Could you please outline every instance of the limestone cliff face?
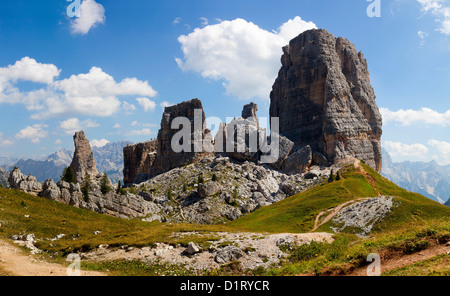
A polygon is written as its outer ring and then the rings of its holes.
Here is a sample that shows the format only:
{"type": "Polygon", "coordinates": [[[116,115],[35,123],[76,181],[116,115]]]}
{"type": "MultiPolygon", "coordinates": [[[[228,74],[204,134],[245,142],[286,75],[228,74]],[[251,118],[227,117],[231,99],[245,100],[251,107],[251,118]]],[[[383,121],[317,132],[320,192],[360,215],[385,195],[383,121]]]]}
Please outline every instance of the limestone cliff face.
{"type": "Polygon", "coordinates": [[[194,142],[196,137],[194,133],[198,133],[197,138],[202,141],[209,142],[212,148],[212,137],[209,130],[206,129],[205,116],[201,102],[198,98],[172,106],[166,107],[161,120],[161,127],[158,134],[158,137],[156,158],[153,164],[150,174],[151,177],[181,166],[195,162],[207,154],[203,150],[202,145],[199,149],[195,149],[194,142]],[[181,125],[179,129],[172,129],[172,123],[175,118],[179,118],[181,117],[186,118],[189,120],[191,127],[190,131],[188,131],[191,143],[190,152],[183,151],[181,152],[175,152],[172,146],[172,138],[185,127],[181,125]],[[195,109],[200,115],[195,123],[195,109]]]}
{"type": "Polygon", "coordinates": [[[363,54],[355,49],[354,45],[344,38],[336,38],[325,30],[315,29],[304,32],[292,40],[289,45],[283,48],[282,65],[278,77],[275,81],[271,95],[270,117],[280,117],[280,134],[286,137],[301,147],[309,145],[314,153],[323,154],[331,163],[346,157],[354,157],[363,160],[377,171],[381,171],[382,161],[380,140],[382,133],[382,119],[378,108],[375,102],[375,94],[370,82],[368,67],[363,54]]]}
{"type": "Polygon", "coordinates": [[[156,139],[151,141],[126,146],[123,150],[124,158],[124,172],[123,170],[125,184],[132,184],[140,174],[143,179],[150,177],[151,169],[155,160],[158,146],[158,140],[156,139]]]}
{"type": "Polygon", "coordinates": [[[94,153],[92,151],[90,144],[83,131],[75,132],[74,139],[75,150],[72,162],[70,166],[73,170],[76,178],[79,183],[82,183],[87,173],[91,178],[97,176],[98,172],[95,163],[94,153]]]}

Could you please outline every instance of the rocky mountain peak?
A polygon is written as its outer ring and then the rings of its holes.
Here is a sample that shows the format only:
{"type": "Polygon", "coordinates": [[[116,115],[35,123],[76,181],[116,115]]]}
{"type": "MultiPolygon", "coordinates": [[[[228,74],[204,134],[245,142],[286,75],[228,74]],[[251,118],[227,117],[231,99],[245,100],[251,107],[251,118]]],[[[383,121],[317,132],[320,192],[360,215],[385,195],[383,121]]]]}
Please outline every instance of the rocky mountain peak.
{"type": "Polygon", "coordinates": [[[74,138],[75,151],[72,162],[70,166],[75,173],[76,178],[81,184],[85,177],[86,174],[94,178],[98,173],[95,163],[94,153],[92,151],[91,146],[84,132],[80,131],[75,133],[74,138]]]}
{"type": "Polygon", "coordinates": [[[301,147],[309,145],[314,152],[324,155],[328,161],[334,163],[346,157],[353,157],[363,160],[380,173],[382,165],[382,157],[380,140],[382,132],[382,118],[375,101],[375,94],[371,85],[367,63],[362,53],[357,51],[354,45],[345,38],[336,38],[330,33],[322,29],[316,29],[307,31],[290,41],[289,45],[283,48],[282,65],[278,77],[275,81],[271,95],[270,117],[280,117],[280,134],[286,137],[301,147]]]}

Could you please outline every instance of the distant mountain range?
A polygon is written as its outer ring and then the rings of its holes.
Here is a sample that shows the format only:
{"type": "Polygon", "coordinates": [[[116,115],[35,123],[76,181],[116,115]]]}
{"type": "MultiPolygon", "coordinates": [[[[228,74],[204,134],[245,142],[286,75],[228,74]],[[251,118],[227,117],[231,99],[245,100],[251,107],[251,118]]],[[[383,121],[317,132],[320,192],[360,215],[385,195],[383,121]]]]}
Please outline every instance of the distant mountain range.
{"type": "Polygon", "coordinates": [[[54,153],[41,160],[26,159],[21,159],[13,165],[9,167],[9,171],[14,167],[18,167],[25,175],[30,174],[36,177],[39,182],[43,182],[48,179],[59,180],[65,167],[69,166],[71,162],[72,158],[72,152],[64,149],[54,153]]]}
{"type": "Polygon", "coordinates": [[[95,158],[97,170],[102,173],[107,173],[110,180],[114,183],[117,183],[120,179],[123,185],[123,170],[124,166],[123,155],[123,148],[128,145],[133,143],[126,141],[120,141],[122,142],[109,143],[102,147],[93,147],[92,149],[95,158]]]}
{"type": "Polygon", "coordinates": [[[447,201],[447,206],[450,202],[450,165],[444,166],[437,164],[434,160],[430,162],[407,162],[394,163],[387,151],[383,149],[383,166],[381,174],[398,185],[410,191],[419,193],[431,199],[439,202],[443,204],[447,201]]]}
{"type": "MultiPolygon", "coordinates": [[[[6,167],[9,171],[14,167],[18,167],[25,174],[30,174],[36,177],[39,182],[43,182],[48,179],[52,179],[56,181],[60,180],[64,168],[70,165],[72,160],[73,152],[63,149],[40,160],[24,159],[20,160],[13,164],[6,167]]],[[[108,176],[113,183],[117,183],[118,181],[123,179],[123,147],[132,143],[127,141],[120,142],[110,143],[102,147],[92,147],[96,162],[96,166],[99,172],[108,174],[108,176]]]]}

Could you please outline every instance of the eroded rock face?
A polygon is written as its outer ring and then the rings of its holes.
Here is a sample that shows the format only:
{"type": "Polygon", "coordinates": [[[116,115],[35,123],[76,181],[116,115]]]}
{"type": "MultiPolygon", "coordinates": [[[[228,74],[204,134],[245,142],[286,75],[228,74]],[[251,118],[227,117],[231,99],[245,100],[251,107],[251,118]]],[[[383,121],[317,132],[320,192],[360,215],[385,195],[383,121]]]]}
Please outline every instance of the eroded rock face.
{"type": "Polygon", "coordinates": [[[42,184],[38,182],[34,176],[25,176],[25,175],[21,173],[20,169],[16,168],[12,171],[11,170],[8,180],[11,189],[18,189],[24,192],[37,196],[42,190],[42,184]]]}
{"type": "Polygon", "coordinates": [[[259,125],[257,115],[258,108],[256,104],[252,102],[253,103],[248,104],[243,107],[242,116],[242,118],[251,120],[252,121],[256,124],[256,127],[259,128],[259,125]]]}
{"type": "Polygon", "coordinates": [[[158,140],[157,139],[150,141],[127,146],[123,148],[124,159],[124,183],[128,185],[133,183],[140,174],[141,179],[148,179],[150,175],[151,169],[155,160],[158,147],[158,140]]]}
{"type": "Polygon", "coordinates": [[[162,117],[160,130],[157,137],[158,141],[156,158],[154,162],[150,173],[151,177],[168,171],[175,168],[196,162],[207,154],[204,150],[202,144],[196,148],[194,141],[196,139],[203,141],[213,150],[212,141],[212,137],[209,130],[206,129],[205,115],[203,109],[201,101],[197,99],[193,99],[173,106],[166,107],[162,117]],[[182,151],[177,153],[171,144],[172,139],[177,133],[181,131],[182,126],[178,129],[172,129],[172,123],[175,118],[185,117],[190,121],[191,129],[189,135],[191,139],[191,152],[182,151]],[[200,118],[195,122],[196,111],[200,118]]]}
{"type": "Polygon", "coordinates": [[[338,214],[332,219],[333,223],[337,227],[332,227],[334,232],[341,232],[348,227],[354,231],[357,230],[357,235],[363,237],[369,235],[377,221],[382,221],[391,210],[394,205],[394,197],[381,196],[379,197],[372,198],[352,204],[340,210],[338,214]]]}
{"type": "Polygon", "coordinates": [[[92,178],[97,177],[98,173],[95,163],[94,153],[92,151],[90,144],[83,131],[75,132],[74,139],[75,150],[72,162],[70,166],[73,170],[78,183],[82,183],[86,175],[88,175],[92,178]]]}
{"type": "Polygon", "coordinates": [[[353,157],[363,160],[377,171],[381,171],[382,161],[380,140],[382,132],[382,119],[378,108],[375,102],[375,94],[370,82],[367,63],[362,53],[357,51],[352,43],[343,38],[336,38],[325,30],[319,30],[315,29],[304,32],[292,40],[289,45],[283,48],[282,67],[274,84],[271,96],[270,117],[280,117],[280,134],[294,142],[297,146],[302,147],[309,145],[313,151],[322,154],[330,163],[346,157],[353,157]]]}

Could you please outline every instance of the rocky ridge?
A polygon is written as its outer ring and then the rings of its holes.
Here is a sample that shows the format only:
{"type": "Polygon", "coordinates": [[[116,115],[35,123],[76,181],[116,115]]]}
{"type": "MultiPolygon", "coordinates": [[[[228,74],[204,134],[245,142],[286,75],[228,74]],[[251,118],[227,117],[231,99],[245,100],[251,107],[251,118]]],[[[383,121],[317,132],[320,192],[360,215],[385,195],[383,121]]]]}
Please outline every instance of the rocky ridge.
{"type": "Polygon", "coordinates": [[[215,224],[237,219],[244,215],[252,212],[261,207],[269,205],[306,190],[328,180],[330,173],[330,168],[313,167],[307,174],[287,175],[268,166],[258,165],[252,162],[247,161],[243,163],[235,161],[217,154],[208,156],[196,163],[177,168],[157,176],[145,182],[136,185],[132,188],[146,200],[156,203],[160,210],[142,219],[148,221],[156,220],[176,223],[183,222],[205,224],[215,224]]]}

